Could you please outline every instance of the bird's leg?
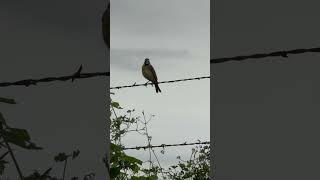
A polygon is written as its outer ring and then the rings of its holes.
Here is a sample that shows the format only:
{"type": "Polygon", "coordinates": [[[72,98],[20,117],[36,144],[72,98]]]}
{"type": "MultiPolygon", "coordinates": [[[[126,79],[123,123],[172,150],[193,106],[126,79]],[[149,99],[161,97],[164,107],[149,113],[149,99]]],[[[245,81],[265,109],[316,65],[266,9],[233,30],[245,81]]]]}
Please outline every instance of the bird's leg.
{"type": "Polygon", "coordinates": [[[147,81],[144,85],[147,87],[148,82],[149,82],[151,81],[147,81]]]}

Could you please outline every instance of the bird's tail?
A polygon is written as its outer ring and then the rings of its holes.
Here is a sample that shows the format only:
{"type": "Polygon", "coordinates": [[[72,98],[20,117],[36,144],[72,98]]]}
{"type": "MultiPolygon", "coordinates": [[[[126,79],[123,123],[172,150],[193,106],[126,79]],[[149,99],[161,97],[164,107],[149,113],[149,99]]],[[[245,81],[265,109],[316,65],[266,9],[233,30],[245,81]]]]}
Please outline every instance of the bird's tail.
{"type": "Polygon", "coordinates": [[[154,83],[155,85],[156,93],[161,92],[160,87],[159,89],[158,83],[154,83]]]}

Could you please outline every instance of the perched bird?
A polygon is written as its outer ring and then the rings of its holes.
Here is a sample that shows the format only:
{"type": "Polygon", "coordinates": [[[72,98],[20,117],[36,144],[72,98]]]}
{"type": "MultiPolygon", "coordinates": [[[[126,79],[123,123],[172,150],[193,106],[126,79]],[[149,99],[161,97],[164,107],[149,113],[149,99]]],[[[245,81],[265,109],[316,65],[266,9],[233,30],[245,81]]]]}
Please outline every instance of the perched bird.
{"type": "Polygon", "coordinates": [[[148,58],[146,58],[143,65],[142,66],[142,73],[145,78],[149,81],[150,81],[155,85],[156,93],[161,92],[161,91],[158,85],[158,81],[156,73],[148,58]]]}

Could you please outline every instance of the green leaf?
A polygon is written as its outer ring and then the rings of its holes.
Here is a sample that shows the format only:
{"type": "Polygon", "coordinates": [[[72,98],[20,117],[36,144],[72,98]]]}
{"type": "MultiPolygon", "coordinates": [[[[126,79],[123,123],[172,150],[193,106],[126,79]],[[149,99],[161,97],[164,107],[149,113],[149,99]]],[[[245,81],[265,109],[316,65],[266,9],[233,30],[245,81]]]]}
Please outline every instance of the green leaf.
{"type": "Polygon", "coordinates": [[[133,176],[129,179],[132,180],[156,180],[159,178],[155,175],[153,175],[149,177],[141,176],[133,176]]]}
{"type": "Polygon", "coordinates": [[[4,98],[0,97],[0,102],[5,103],[12,104],[16,104],[15,100],[14,99],[4,98]]]}
{"type": "Polygon", "coordinates": [[[142,161],[136,158],[129,156],[126,155],[123,159],[124,161],[128,161],[128,162],[133,164],[138,163],[136,164],[142,165],[142,161]]]}
{"type": "Polygon", "coordinates": [[[110,178],[116,178],[120,173],[121,168],[119,167],[113,167],[111,168],[110,169],[110,178]]]}
{"type": "Polygon", "coordinates": [[[60,153],[54,157],[54,160],[57,162],[61,162],[65,161],[68,157],[65,153],[60,153]]]}
{"type": "Polygon", "coordinates": [[[79,150],[75,150],[77,151],[73,151],[72,158],[73,159],[74,159],[79,156],[80,152],[79,150]]]}
{"type": "Polygon", "coordinates": [[[113,143],[111,143],[110,146],[111,152],[121,151],[122,150],[121,147],[113,143]]]}
{"type": "Polygon", "coordinates": [[[117,102],[112,101],[111,104],[111,106],[117,109],[123,109],[119,106],[121,105],[117,102]]]}
{"type": "Polygon", "coordinates": [[[14,139],[14,141],[30,141],[31,138],[30,137],[29,133],[26,131],[28,130],[16,128],[7,128],[6,130],[7,136],[8,134],[10,138],[14,139]]]}
{"type": "Polygon", "coordinates": [[[4,131],[4,136],[5,138],[8,142],[16,145],[26,149],[30,149],[37,150],[42,149],[41,147],[37,147],[34,143],[30,142],[30,136],[26,129],[12,128],[6,128],[4,131]]]}

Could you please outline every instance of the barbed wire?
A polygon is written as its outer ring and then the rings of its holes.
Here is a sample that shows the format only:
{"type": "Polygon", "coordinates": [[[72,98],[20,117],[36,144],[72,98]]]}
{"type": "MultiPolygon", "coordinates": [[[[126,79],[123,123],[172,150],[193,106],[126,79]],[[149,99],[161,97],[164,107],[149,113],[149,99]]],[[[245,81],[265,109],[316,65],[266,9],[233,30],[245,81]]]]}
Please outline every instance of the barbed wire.
{"type": "Polygon", "coordinates": [[[0,83],[0,87],[17,86],[25,86],[27,87],[31,85],[37,85],[37,83],[42,82],[62,81],[66,81],[71,80],[72,82],[76,79],[80,79],[96,77],[105,76],[110,76],[110,72],[103,72],[85,73],[81,73],[82,69],[82,64],[77,71],[77,72],[72,75],[68,76],[54,77],[49,77],[38,79],[27,79],[14,82],[4,82],[0,83]]]}
{"type": "MultiPolygon", "coordinates": [[[[202,77],[189,78],[185,79],[179,79],[167,81],[163,81],[157,83],[159,84],[168,83],[170,83],[185,81],[198,80],[205,79],[210,79],[210,76],[204,76],[202,77]]],[[[110,89],[116,89],[127,88],[132,87],[145,86],[153,84],[154,83],[150,83],[138,84],[135,83],[132,85],[118,86],[114,87],[110,87],[110,89]]]]}
{"type": "MultiPolygon", "coordinates": [[[[41,82],[64,81],[72,80],[72,82],[76,79],[81,79],[105,76],[109,77],[110,76],[110,72],[101,72],[85,73],[81,73],[82,67],[81,65],[77,72],[72,75],[68,76],[54,77],[49,77],[38,79],[29,79],[21,80],[14,82],[2,82],[0,83],[0,87],[17,86],[25,86],[27,87],[31,85],[37,85],[37,83],[41,82]]],[[[249,59],[254,59],[270,57],[276,57],[276,56],[288,58],[288,54],[300,54],[310,52],[314,52],[318,53],[320,52],[320,48],[309,48],[307,49],[298,49],[283,51],[279,51],[268,53],[260,53],[251,55],[243,56],[239,56],[223,58],[218,58],[210,59],[210,63],[221,63],[231,61],[241,61],[249,59]]],[[[203,79],[210,79],[210,75],[205,77],[200,77],[185,79],[176,79],[178,80],[165,81],[159,82],[159,84],[164,83],[170,83],[182,81],[198,80],[203,79]]],[[[138,84],[134,83],[133,85],[120,86],[114,87],[109,88],[112,89],[117,89],[133,87],[140,86],[145,86],[153,83],[142,84],[138,84]]]]}
{"type": "Polygon", "coordinates": [[[280,57],[288,58],[288,54],[300,54],[310,52],[320,52],[320,48],[310,48],[308,49],[298,49],[283,51],[279,51],[268,53],[262,53],[250,55],[244,56],[239,56],[224,58],[220,58],[212,59],[210,60],[210,64],[213,63],[221,63],[229,61],[241,61],[249,59],[255,59],[262,58],[279,56],[280,57]]]}
{"type": "Polygon", "coordinates": [[[197,145],[206,144],[210,144],[210,141],[206,141],[204,142],[200,142],[188,143],[186,142],[178,144],[164,144],[153,146],[144,146],[128,147],[121,148],[124,150],[129,150],[132,149],[130,150],[134,149],[136,150],[145,149],[143,150],[150,148],[160,148],[176,146],[182,146],[197,145]]]}

